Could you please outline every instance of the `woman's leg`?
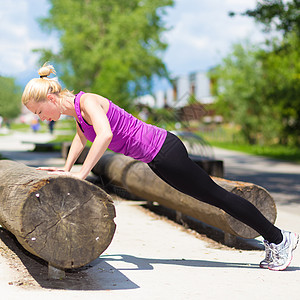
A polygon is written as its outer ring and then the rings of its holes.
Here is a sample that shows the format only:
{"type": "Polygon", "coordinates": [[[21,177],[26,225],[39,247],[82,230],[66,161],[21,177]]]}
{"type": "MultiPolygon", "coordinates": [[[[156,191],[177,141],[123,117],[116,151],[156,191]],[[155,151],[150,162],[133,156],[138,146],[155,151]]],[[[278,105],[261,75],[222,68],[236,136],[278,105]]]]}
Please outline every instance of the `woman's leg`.
{"type": "Polygon", "coordinates": [[[149,163],[150,168],[162,179],[170,185],[178,190],[199,200],[217,207],[223,210],[235,218],[248,225],[259,233],[267,240],[271,243],[279,244],[282,240],[282,235],[281,231],[265,218],[255,206],[245,199],[232,193],[227,191],[215,183],[202,168],[192,161],[188,156],[185,146],[175,135],[168,133],[165,143],[160,151],[153,161],[149,163]]]}

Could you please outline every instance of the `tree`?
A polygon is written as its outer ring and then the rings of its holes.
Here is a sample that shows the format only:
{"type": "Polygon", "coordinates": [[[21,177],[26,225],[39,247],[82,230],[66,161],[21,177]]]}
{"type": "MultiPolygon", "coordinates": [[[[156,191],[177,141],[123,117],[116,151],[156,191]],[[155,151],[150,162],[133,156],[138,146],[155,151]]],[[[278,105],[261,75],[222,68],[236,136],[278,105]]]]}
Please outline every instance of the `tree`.
{"type": "Polygon", "coordinates": [[[233,51],[228,56],[224,58],[221,64],[213,70],[211,76],[217,79],[218,86],[216,107],[218,111],[222,113],[227,121],[233,122],[241,128],[241,133],[249,144],[262,143],[266,143],[274,138],[274,133],[278,131],[276,128],[277,124],[271,121],[276,117],[270,106],[266,102],[266,82],[264,78],[264,71],[259,49],[249,44],[244,45],[240,44],[233,45],[233,51]]]}
{"type": "Polygon", "coordinates": [[[168,77],[167,70],[160,56],[167,46],[161,39],[161,33],[166,30],[162,19],[165,7],[173,5],[173,0],[133,0],[129,1],[117,0],[67,0],[63,1],[57,0],[50,0],[52,7],[49,13],[49,17],[40,20],[42,27],[58,31],[60,35],[60,41],[61,47],[59,52],[55,54],[48,50],[42,50],[42,61],[49,60],[55,63],[63,81],[68,87],[77,91],[82,90],[98,93],[113,99],[127,108],[133,97],[151,90],[153,74],[162,77],[168,77]]]}
{"type": "Polygon", "coordinates": [[[300,145],[300,73],[300,51],[299,53],[300,42],[296,34],[290,33],[281,44],[282,46],[277,44],[273,47],[273,51],[264,54],[264,67],[266,76],[267,84],[266,88],[268,103],[273,109],[277,111],[278,119],[281,125],[281,129],[278,135],[282,144],[290,144],[298,146],[300,145]]]}
{"type": "Polygon", "coordinates": [[[0,91],[1,89],[0,98],[0,116],[1,116],[5,119],[11,119],[16,117],[20,114],[21,108],[21,101],[20,103],[21,94],[20,87],[15,83],[15,79],[14,78],[4,77],[0,76],[0,91]]]}
{"type": "Polygon", "coordinates": [[[216,108],[222,113],[227,121],[233,122],[239,126],[242,134],[248,142],[252,144],[256,143],[265,144],[280,143],[286,145],[300,145],[300,77],[300,61],[299,44],[297,38],[290,35],[287,42],[289,47],[283,47],[279,48],[275,51],[267,51],[254,46],[237,44],[233,48],[233,52],[223,59],[222,63],[212,71],[212,75],[218,83],[216,108]]]}
{"type": "Polygon", "coordinates": [[[266,31],[269,31],[273,29],[281,31],[286,35],[291,32],[296,32],[300,36],[300,0],[291,0],[287,1],[279,0],[260,0],[257,4],[255,9],[244,12],[243,15],[249,16],[255,18],[255,20],[265,25],[266,25],[266,31]]]}
{"type": "MultiPolygon", "coordinates": [[[[255,8],[251,10],[247,10],[240,15],[252,17],[257,21],[265,25],[264,31],[268,32],[274,30],[281,31],[285,35],[291,32],[296,32],[300,36],[300,0],[290,0],[286,1],[280,0],[261,0],[256,2],[258,3],[255,8]]],[[[229,12],[229,15],[233,17],[237,14],[234,12],[229,12]]]]}
{"type": "MultiPolygon", "coordinates": [[[[262,135],[265,142],[278,142],[282,144],[300,145],[300,113],[299,109],[300,103],[300,55],[299,51],[300,45],[300,0],[285,1],[279,0],[263,0],[258,2],[255,9],[247,11],[241,14],[252,17],[257,21],[265,25],[264,31],[276,30],[282,32],[282,36],[273,36],[265,42],[264,47],[259,48],[255,51],[238,52],[237,47],[232,54],[227,57],[217,69],[217,76],[225,76],[221,79],[223,89],[219,96],[219,105],[226,111],[226,104],[234,102],[235,113],[227,112],[236,123],[241,125],[242,132],[250,142],[255,140],[254,136],[262,135]],[[253,109],[245,94],[251,95],[254,109],[256,115],[253,115],[253,109]],[[247,113],[243,112],[242,107],[247,108],[247,113]],[[259,108],[263,111],[265,115],[260,114],[259,108]],[[257,132],[253,131],[255,123],[257,132]],[[249,66],[249,69],[245,68],[245,64],[249,66]]],[[[236,13],[230,13],[232,17],[236,13]]]]}

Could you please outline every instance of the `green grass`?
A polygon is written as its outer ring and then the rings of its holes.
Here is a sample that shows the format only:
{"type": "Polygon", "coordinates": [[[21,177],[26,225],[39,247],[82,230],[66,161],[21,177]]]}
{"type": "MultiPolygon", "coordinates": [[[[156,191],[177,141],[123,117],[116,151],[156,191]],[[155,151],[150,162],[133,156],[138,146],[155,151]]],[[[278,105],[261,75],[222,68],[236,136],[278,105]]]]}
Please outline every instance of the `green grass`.
{"type": "MultiPolygon", "coordinates": [[[[22,132],[25,132],[32,131],[30,124],[20,123],[12,123],[10,126],[10,130],[22,132]]],[[[48,131],[48,125],[45,123],[41,122],[40,125],[41,125],[39,131],[37,131],[43,133],[48,131]]]]}
{"type": "MultiPolygon", "coordinates": [[[[55,125],[54,130],[68,130],[73,131],[71,130],[76,130],[76,123],[75,123],[73,118],[66,118],[56,122],[55,125]]],[[[11,123],[10,128],[11,130],[16,131],[26,132],[32,130],[30,124],[22,123],[11,123]]],[[[40,122],[41,127],[40,128],[39,132],[47,132],[49,131],[47,122],[40,122]]]]}
{"type": "Polygon", "coordinates": [[[12,130],[21,131],[26,131],[30,130],[30,126],[29,124],[19,123],[13,123],[10,125],[10,129],[12,130]]]}
{"type": "Polygon", "coordinates": [[[68,118],[60,120],[55,123],[55,130],[76,130],[76,124],[73,118],[68,118]]]}
{"type": "Polygon", "coordinates": [[[239,144],[235,144],[228,142],[210,141],[209,143],[213,146],[225,149],[243,152],[249,154],[263,156],[276,159],[289,161],[293,162],[300,163],[300,149],[294,147],[290,147],[281,145],[263,146],[255,145],[239,144]]]}
{"type": "MultiPolygon", "coordinates": [[[[214,130],[199,130],[198,133],[202,137],[207,141],[213,146],[225,149],[243,152],[253,155],[258,155],[276,159],[284,160],[293,162],[300,163],[300,149],[296,147],[291,147],[280,145],[264,146],[256,145],[252,145],[246,144],[240,134],[238,128],[224,125],[216,127],[214,130]]],[[[60,125],[54,128],[57,130],[63,128],[63,130],[69,130],[74,129],[74,121],[69,119],[64,120],[60,121],[55,125],[60,125]]],[[[75,130],[73,135],[59,135],[51,142],[61,142],[72,141],[75,134],[75,130]]],[[[87,146],[91,146],[91,142],[88,142],[87,146]]]]}
{"type": "Polygon", "coordinates": [[[278,144],[268,145],[252,145],[245,143],[243,139],[240,135],[237,129],[227,128],[222,126],[212,131],[208,132],[199,132],[200,136],[204,138],[207,141],[213,146],[225,149],[243,152],[248,154],[255,155],[263,156],[275,159],[284,160],[296,163],[300,163],[300,149],[297,147],[286,146],[278,144]]]}
{"type": "Polygon", "coordinates": [[[71,142],[73,139],[75,135],[75,132],[74,134],[64,135],[59,135],[55,136],[55,138],[48,143],[56,143],[71,142]]]}
{"type": "MultiPolygon", "coordinates": [[[[61,144],[65,142],[72,142],[75,135],[75,131],[74,134],[66,135],[58,135],[52,140],[48,142],[50,143],[61,143],[61,144]]],[[[55,150],[57,151],[61,150],[61,146],[55,146],[55,150]]],[[[89,141],[87,141],[87,145],[85,145],[89,147],[93,144],[89,141]]]]}
{"type": "MultiPolygon", "coordinates": [[[[208,130],[205,127],[198,131],[198,134],[213,146],[225,149],[243,152],[253,155],[258,155],[267,157],[277,159],[300,163],[300,149],[296,147],[285,146],[281,145],[263,146],[246,144],[240,135],[238,129],[230,126],[223,125],[217,127],[212,130],[208,130]]],[[[54,128],[55,138],[49,143],[57,143],[70,142],[73,140],[75,133],[75,123],[72,117],[67,119],[61,120],[56,123],[54,128]],[[59,131],[68,131],[65,133],[59,134],[59,131]]],[[[11,129],[19,131],[31,131],[30,125],[22,124],[11,124],[11,129]]],[[[48,128],[47,124],[42,123],[41,130],[40,132],[48,132],[48,128]]],[[[91,142],[88,142],[87,146],[91,146],[91,142]]]]}

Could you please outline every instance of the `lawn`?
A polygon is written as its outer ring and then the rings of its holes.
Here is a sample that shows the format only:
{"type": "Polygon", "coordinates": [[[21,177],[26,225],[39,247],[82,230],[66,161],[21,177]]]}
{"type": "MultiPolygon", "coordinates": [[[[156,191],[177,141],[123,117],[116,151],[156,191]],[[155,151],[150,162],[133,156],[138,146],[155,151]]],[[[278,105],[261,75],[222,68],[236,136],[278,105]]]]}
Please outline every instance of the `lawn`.
{"type": "Polygon", "coordinates": [[[208,131],[202,131],[198,132],[199,135],[209,142],[212,146],[230,150],[238,151],[250,154],[255,155],[263,156],[276,159],[289,161],[297,163],[300,163],[300,150],[298,147],[294,147],[277,144],[269,145],[250,145],[244,142],[235,129],[223,127],[220,127],[215,130],[207,132],[208,131]]]}
{"type": "MultiPolygon", "coordinates": [[[[285,146],[280,144],[268,146],[264,145],[250,145],[245,143],[238,133],[238,129],[228,126],[217,126],[213,129],[207,130],[207,127],[201,125],[201,128],[193,131],[206,140],[212,146],[230,150],[238,151],[254,155],[258,155],[277,159],[300,163],[300,149],[296,147],[285,146]]],[[[49,143],[57,143],[70,142],[72,141],[76,131],[75,124],[73,118],[66,118],[55,123],[53,140],[49,143]]],[[[25,132],[31,130],[30,125],[22,124],[11,124],[11,130],[15,130],[25,132]]],[[[48,132],[49,130],[47,124],[42,122],[40,132],[48,132]]],[[[90,146],[91,142],[88,142],[88,146],[90,146]]]]}

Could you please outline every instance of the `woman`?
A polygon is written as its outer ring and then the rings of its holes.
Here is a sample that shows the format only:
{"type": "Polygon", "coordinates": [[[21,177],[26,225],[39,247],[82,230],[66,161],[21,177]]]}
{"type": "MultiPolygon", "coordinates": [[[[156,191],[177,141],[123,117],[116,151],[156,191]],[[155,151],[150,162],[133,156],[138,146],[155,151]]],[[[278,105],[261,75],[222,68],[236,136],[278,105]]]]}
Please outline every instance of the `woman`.
{"type": "Polygon", "coordinates": [[[75,96],[69,90],[63,90],[57,80],[48,77],[51,73],[56,74],[53,66],[45,64],[39,71],[40,78],[33,79],[26,85],[22,98],[22,102],[30,111],[39,116],[42,121],[57,121],[62,114],[75,117],[77,132],[72,143],[64,168],[60,170],[53,168],[39,168],[48,170],[57,175],[70,175],[84,180],[91,170],[108,148],[116,152],[125,154],[148,164],[155,174],[176,189],[199,200],[218,207],[237,219],[251,227],[263,236],[266,253],[265,259],[260,263],[260,267],[272,270],[283,270],[288,267],[292,259],[293,252],[296,248],[299,238],[297,234],[279,229],[267,220],[254,205],[245,199],[227,191],[216,184],[197,164],[190,160],[183,144],[176,136],[165,130],[145,123],[137,119],[102,96],[94,94],[81,92],[75,96]],[[88,139],[93,143],[82,167],[78,173],[70,173],[71,168],[82,151],[88,139]]]}

